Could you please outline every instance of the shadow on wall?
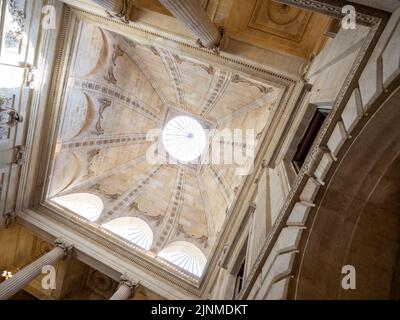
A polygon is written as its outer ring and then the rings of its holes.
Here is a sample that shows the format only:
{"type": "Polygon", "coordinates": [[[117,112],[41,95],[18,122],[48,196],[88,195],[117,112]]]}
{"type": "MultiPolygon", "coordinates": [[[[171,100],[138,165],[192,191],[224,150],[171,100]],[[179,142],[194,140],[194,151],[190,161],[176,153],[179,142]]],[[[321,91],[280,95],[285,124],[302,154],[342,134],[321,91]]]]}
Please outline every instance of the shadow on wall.
{"type": "Polygon", "coordinates": [[[400,299],[400,293],[400,143],[400,127],[395,119],[400,119],[399,101],[400,97],[400,89],[397,89],[393,96],[384,104],[356,139],[336,171],[315,214],[314,220],[309,232],[294,293],[296,299],[400,299]],[[353,265],[356,271],[356,290],[342,290],[341,282],[344,275],[341,268],[346,265],[353,265]]]}

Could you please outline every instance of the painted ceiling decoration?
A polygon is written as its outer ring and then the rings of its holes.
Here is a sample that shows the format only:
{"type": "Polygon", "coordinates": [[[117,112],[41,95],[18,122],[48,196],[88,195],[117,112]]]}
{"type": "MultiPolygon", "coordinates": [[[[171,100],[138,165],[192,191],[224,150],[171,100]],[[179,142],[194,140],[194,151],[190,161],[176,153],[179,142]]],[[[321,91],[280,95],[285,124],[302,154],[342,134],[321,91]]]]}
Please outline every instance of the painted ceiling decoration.
{"type": "MultiPolygon", "coordinates": [[[[192,275],[200,277],[216,243],[245,176],[236,175],[236,164],[163,163],[151,164],[145,155],[153,144],[158,145],[162,140],[162,132],[170,121],[182,116],[189,117],[179,130],[186,130],[184,139],[196,139],[195,152],[186,158],[193,158],[201,148],[208,152],[211,146],[203,145],[202,130],[251,129],[255,132],[254,149],[258,146],[282,94],[281,88],[242,73],[236,73],[173,51],[140,43],[81,20],[77,32],[68,73],[68,85],[65,91],[58,128],[57,144],[55,148],[51,177],[48,188],[48,199],[69,217],[79,216],[82,222],[98,226],[105,230],[106,236],[110,232],[146,251],[152,257],[156,256],[192,275]],[[148,132],[157,129],[161,135],[148,140],[148,132]],[[84,206],[80,205],[84,199],[92,199],[84,206]]],[[[222,144],[232,145],[237,142],[224,140],[222,144]]],[[[244,148],[246,143],[238,144],[244,148]]]]}

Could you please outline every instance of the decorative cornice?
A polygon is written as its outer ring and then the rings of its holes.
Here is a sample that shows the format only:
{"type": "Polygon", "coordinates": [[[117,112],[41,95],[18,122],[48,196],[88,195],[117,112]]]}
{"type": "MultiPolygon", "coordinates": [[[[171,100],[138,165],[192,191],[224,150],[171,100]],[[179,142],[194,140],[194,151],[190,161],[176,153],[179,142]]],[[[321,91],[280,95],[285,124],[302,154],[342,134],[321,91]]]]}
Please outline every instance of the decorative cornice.
{"type": "MultiPolygon", "coordinates": [[[[309,10],[316,11],[329,16],[333,16],[337,18],[343,18],[346,14],[342,12],[342,6],[327,3],[322,1],[314,0],[276,0],[277,2],[289,5],[298,7],[309,10]]],[[[356,11],[356,19],[358,23],[371,27],[375,26],[380,24],[381,20],[380,18],[370,15],[356,11]]]]}
{"type": "Polygon", "coordinates": [[[227,63],[232,63],[264,75],[270,81],[277,81],[282,85],[292,85],[296,83],[296,79],[278,73],[267,69],[259,64],[252,63],[244,59],[232,56],[225,52],[216,53],[212,50],[205,48],[200,48],[193,45],[191,41],[175,35],[157,30],[150,26],[142,24],[134,23],[125,24],[121,22],[78,8],[72,8],[72,11],[114,23],[127,28],[133,29],[139,32],[144,33],[143,37],[147,37],[150,35],[165,40],[173,42],[175,45],[191,49],[191,50],[203,53],[221,60],[220,64],[224,65],[227,63]]]}

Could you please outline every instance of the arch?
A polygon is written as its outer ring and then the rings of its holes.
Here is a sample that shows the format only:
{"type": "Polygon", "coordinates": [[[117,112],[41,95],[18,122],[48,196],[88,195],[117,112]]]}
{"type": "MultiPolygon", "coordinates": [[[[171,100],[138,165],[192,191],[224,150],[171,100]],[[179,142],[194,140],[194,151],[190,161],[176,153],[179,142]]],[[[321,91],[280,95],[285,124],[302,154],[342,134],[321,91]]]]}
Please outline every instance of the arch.
{"type": "Polygon", "coordinates": [[[396,119],[400,118],[398,103],[400,96],[400,88],[385,102],[361,131],[341,161],[311,214],[312,218],[306,237],[302,241],[301,257],[298,262],[294,285],[292,291],[292,298],[299,299],[398,299],[400,290],[399,276],[400,268],[400,214],[400,187],[398,183],[400,176],[400,128],[396,119]],[[357,290],[344,290],[341,284],[344,276],[341,271],[345,265],[355,266],[357,290]]]}
{"type": "Polygon", "coordinates": [[[102,227],[137,245],[145,250],[149,250],[152,244],[153,240],[153,231],[146,222],[139,218],[133,217],[121,217],[110,221],[102,225],[102,227]]]}
{"type": "Polygon", "coordinates": [[[86,193],[76,193],[53,198],[50,200],[70,210],[88,220],[93,221],[97,220],[101,214],[104,208],[103,201],[97,196],[92,194],[86,193]]]}
{"type": "Polygon", "coordinates": [[[158,256],[172,263],[196,276],[201,277],[203,273],[205,266],[207,262],[207,259],[201,250],[195,245],[191,243],[184,241],[177,241],[170,244],[158,253],[158,256]]]}

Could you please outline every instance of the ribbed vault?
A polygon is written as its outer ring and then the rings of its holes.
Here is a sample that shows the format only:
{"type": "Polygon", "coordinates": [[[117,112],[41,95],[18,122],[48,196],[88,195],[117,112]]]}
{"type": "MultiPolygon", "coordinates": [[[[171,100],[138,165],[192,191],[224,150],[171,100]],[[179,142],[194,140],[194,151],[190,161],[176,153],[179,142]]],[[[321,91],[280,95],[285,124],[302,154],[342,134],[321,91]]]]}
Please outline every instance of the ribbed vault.
{"type": "MultiPolygon", "coordinates": [[[[282,90],[241,73],[237,74],[214,65],[158,47],[145,45],[87,23],[82,22],[78,33],[68,80],[60,122],[53,168],[48,193],[49,199],[80,193],[91,194],[102,200],[104,209],[94,223],[100,226],[122,218],[139,218],[151,228],[153,237],[149,250],[155,254],[177,241],[190,243],[195,246],[208,258],[215,243],[244,178],[243,174],[238,176],[235,164],[150,164],[146,157],[149,147],[158,142],[158,137],[148,140],[146,136],[150,130],[162,129],[172,116],[186,115],[195,118],[207,129],[254,129],[255,149],[267,127],[282,90]]],[[[221,145],[232,145],[233,141],[221,140],[221,145]]],[[[241,146],[247,147],[245,142],[241,146]]]]}

